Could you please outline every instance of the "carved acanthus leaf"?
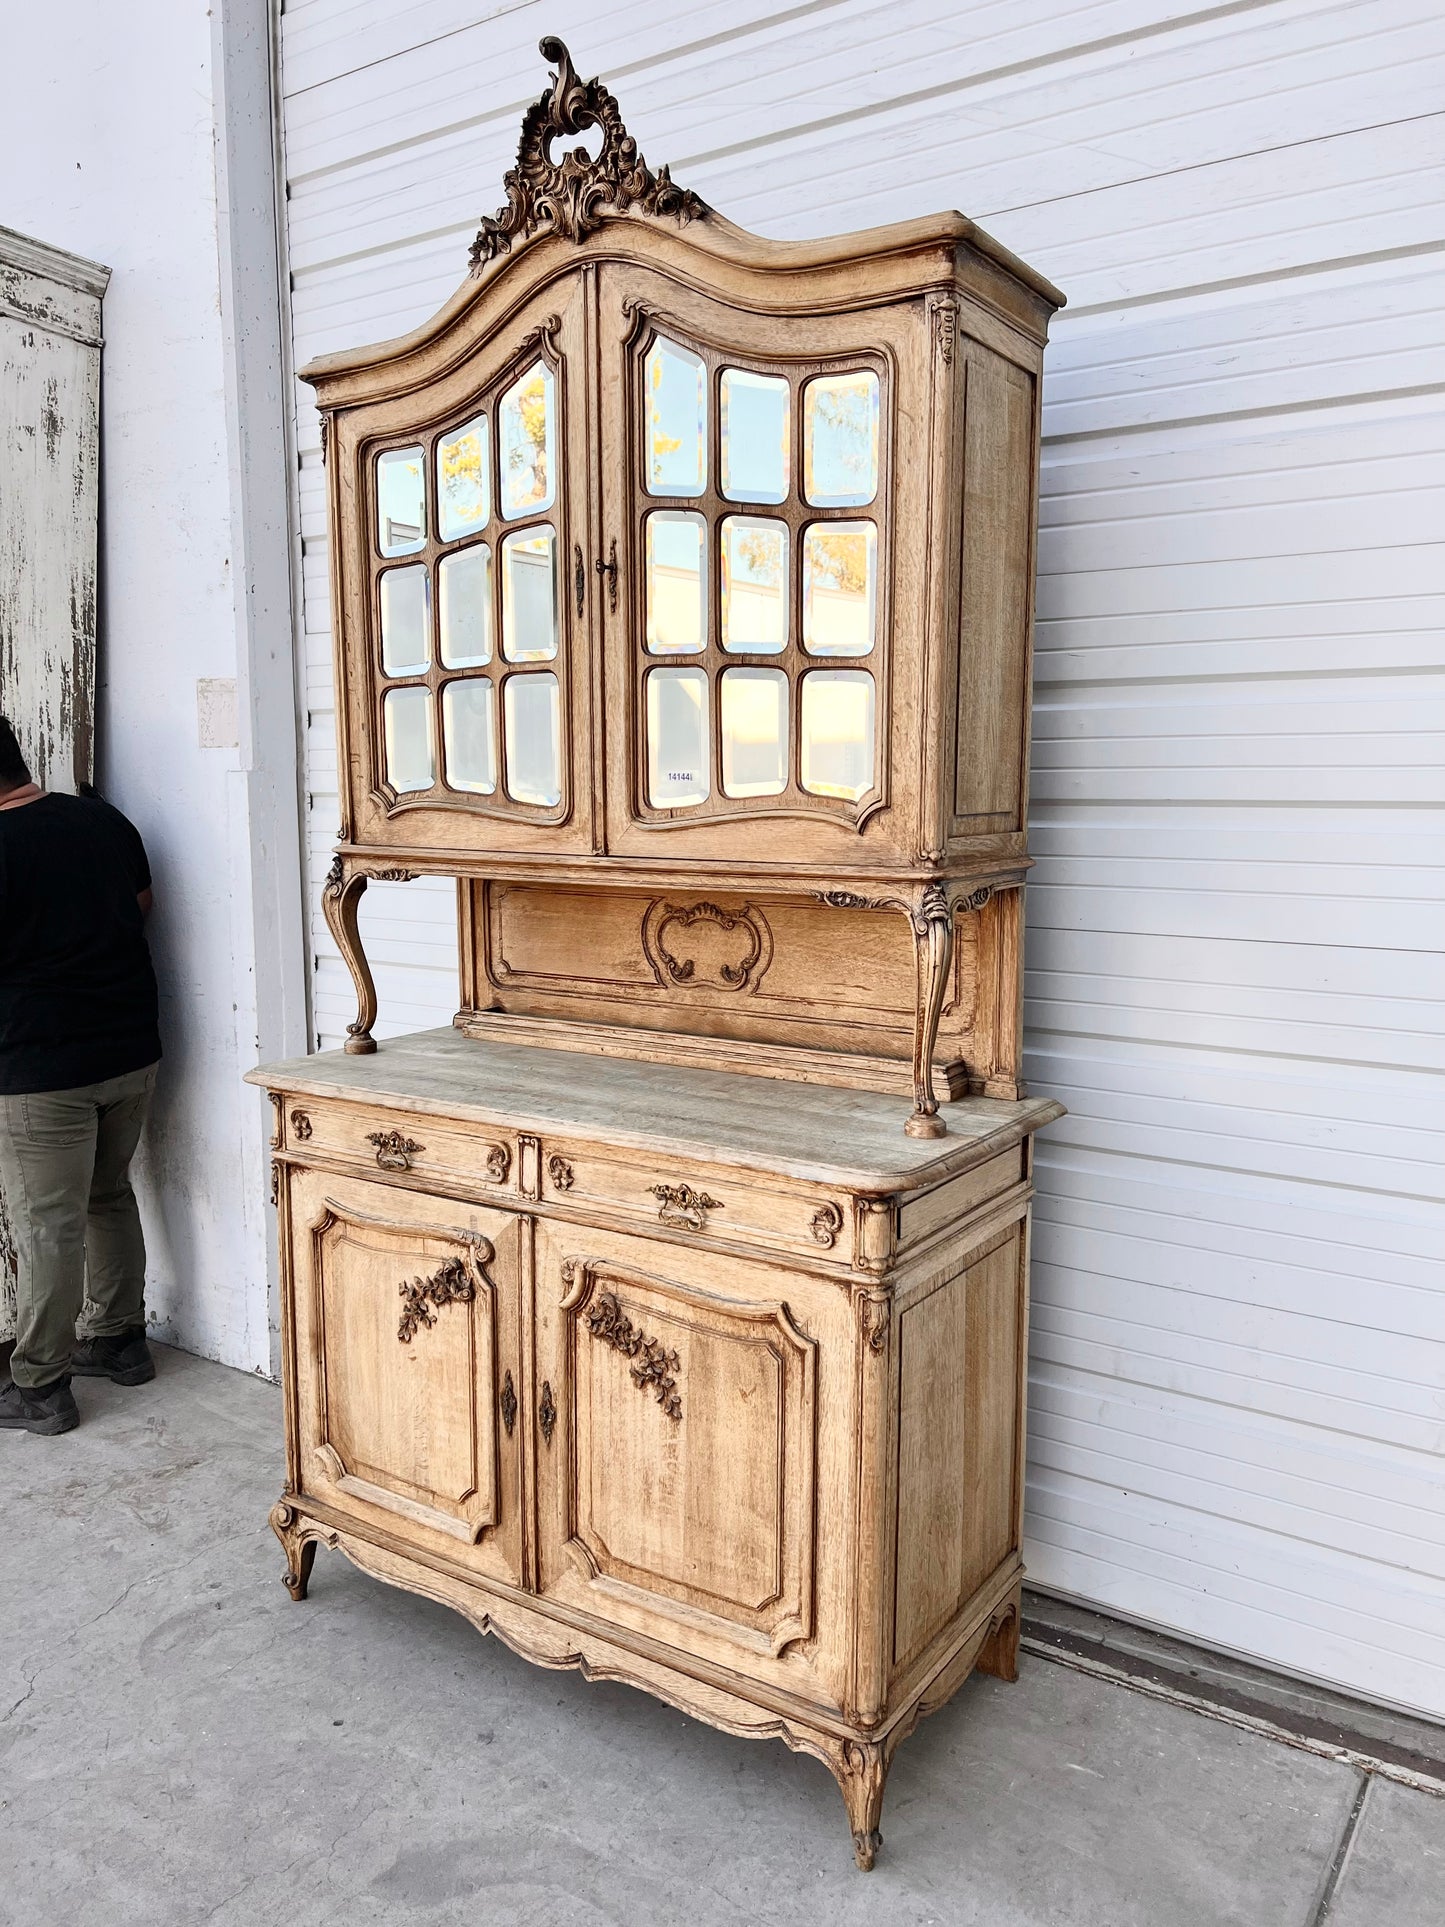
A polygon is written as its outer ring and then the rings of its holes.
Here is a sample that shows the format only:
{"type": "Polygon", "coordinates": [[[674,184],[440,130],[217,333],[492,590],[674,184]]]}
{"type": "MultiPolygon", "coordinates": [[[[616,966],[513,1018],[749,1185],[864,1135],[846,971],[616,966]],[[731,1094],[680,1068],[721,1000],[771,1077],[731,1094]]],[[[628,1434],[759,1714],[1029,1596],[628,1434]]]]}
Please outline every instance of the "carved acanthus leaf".
{"type": "Polygon", "coordinates": [[[525,112],[516,163],[503,179],[507,202],[494,217],[484,218],[469,257],[473,273],[532,233],[549,228],[575,243],[584,240],[607,217],[635,208],[653,216],[672,216],[684,223],[706,212],[698,195],[673,185],[666,167],[653,174],[624,126],[616,99],[598,80],[580,81],[563,41],[549,36],[540,42],[541,55],[556,66],[552,86],[525,112]],[[595,160],[579,145],[552,157],[558,138],[578,134],[589,128],[599,129],[603,140],[595,160]]]}

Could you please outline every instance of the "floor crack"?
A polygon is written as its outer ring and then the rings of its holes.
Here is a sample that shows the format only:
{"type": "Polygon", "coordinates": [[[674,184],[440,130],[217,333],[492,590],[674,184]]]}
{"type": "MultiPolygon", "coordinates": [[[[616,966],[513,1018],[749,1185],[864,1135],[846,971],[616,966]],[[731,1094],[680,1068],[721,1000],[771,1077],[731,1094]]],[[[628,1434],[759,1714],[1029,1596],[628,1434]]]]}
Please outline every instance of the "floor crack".
{"type": "Polygon", "coordinates": [[[1343,1825],[1336,1848],[1313,1908],[1307,1918],[1306,1927],[1324,1927],[1341,1884],[1357,1838],[1374,1776],[1362,1771],[1353,1803],[1343,1825]]]}

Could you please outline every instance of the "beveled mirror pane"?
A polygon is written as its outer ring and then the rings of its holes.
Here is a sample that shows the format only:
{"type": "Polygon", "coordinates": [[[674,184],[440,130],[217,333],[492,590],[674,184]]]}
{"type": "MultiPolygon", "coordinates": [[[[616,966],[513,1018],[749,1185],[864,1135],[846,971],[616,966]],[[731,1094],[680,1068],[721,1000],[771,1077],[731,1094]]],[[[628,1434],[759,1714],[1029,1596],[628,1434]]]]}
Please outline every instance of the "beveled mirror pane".
{"type": "Polygon", "coordinates": [[[493,686],[487,678],[477,678],[448,683],[443,690],[443,739],[446,782],[454,789],[485,794],[496,792],[495,708],[493,686]]]}
{"type": "Polygon", "coordinates": [[[424,546],[426,535],[426,516],[423,448],[418,446],[385,451],[377,456],[376,473],[378,525],[377,540],[379,554],[388,558],[416,552],[424,546]]]}
{"type": "Polygon", "coordinates": [[[420,687],[388,690],[384,699],[384,733],[387,779],[396,792],[413,792],[430,788],[434,780],[434,749],[432,737],[432,713],[430,690],[420,687]]]}
{"type": "Polygon", "coordinates": [[[814,378],[804,391],[804,474],[806,500],[812,505],[825,507],[860,506],[873,501],[878,487],[879,430],[879,382],[875,372],[865,370],[814,378]]]}
{"type": "Polygon", "coordinates": [[[783,671],[767,668],[740,668],[725,669],[721,683],[722,788],[729,797],[776,795],[786,787],[788,758],[788,677],[783,671]]]}
{"type": "Polygon", "coordinates": [[[807,791],[857,801],[874,786],[874,681],[868,671],[813,671],[803,676],[801,688],[801,784],[807,791]]]}
{"type": "Polygon", "coordinates": [[[499,465],[502,515],[509,520],[545,509],[554,502],[556,487],[555,440],[555,384],[551,371],[539,361],[504,394],[498,412],[499,465]]]}
{"type": "Polygon", "coordinates": [[[490,457],[488,420],[483,414],[437,444],[437,486],[439,536],[444,543],[481,530],[490,515],[490,457]]]}
{"type": "Polygon", "coordinates": [[[786,646],[788,627],[788,530],[785,522],[731,515],[721,523],[721,594],[722,640],[725,650],[746,653],[779,653],[786,646]]]}
{"type": "Polygon", "coordinates": [[[654,495],[692,497],[704,493],[706,473],[706,370],[701,358],[660,336],[650,348],[645,361],[647,490],[654,495]]]}
{"type": "Polygon", "coordinates": [[[506,755],[506,789],[514,800],[549,807],[555,806],[561,798],[560,700],[558,678],[551,672],[508,677],[503,690],[506,755]]]}
{"type": "Polygon", "coordinates": [[[381,578],[380,592],[383,671],[390,676],[425,674],[430,662],[430,588],[428,570],[424,564],[386,571],[381,578]]]}
{"type": "Polygon", "coordinates": [[[787,497],[790,484],[789,384],[786,378],[767,376],[736,369],[723,369],[720,385],[721,493],[734,501],[781,504],[787,497]]]}
{"type": "Polygon", "coordinates": [[[442,665],[449,668],[467,668],[489,663],[493,653],[492,621],[491,550],[487,544],[481,544],[442,558],[438,571],[440,654],[442,665]]]}
{"type": "Polygon", "coordinates": [[[558,606],[554,531],[549,525],[505,536],[502,546],[502,647],[505,660],[516,662],[551,660],[558,654],[558,606]]]}
{"type": "Polygon", "coordinates": [[[876,630],[876,525],[869,521],[839,522],[813,524],[805,531],[803,551],[803,638],[805,650],[816,656],[855,657],[869,654],[874,646],[876,630]]]}
{"type": "Polygon", "coordinates": [[[656,668],[647,675],[646,690],[648,798],[652,808],[665,808],[704,802],[710,793],[710,760],[707,674],[698,668],[656,668]]]}
{"type": "Polygon", "coordinates": [[[705,649],[707,634],[707,582],[705,560],[707,525],[703,515],[684,511],[656,511],[646,518],[646,644],[649,651],[658,654],[696,653],[705,649]]]}

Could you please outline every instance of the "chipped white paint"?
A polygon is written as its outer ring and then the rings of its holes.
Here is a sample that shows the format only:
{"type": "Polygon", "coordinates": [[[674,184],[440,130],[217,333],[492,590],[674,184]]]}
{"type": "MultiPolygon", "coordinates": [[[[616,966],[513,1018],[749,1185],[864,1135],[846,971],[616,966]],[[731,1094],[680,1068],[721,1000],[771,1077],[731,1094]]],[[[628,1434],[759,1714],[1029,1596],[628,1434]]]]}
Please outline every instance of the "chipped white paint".
{"type": "MultiPolygon", "coordinates": [[[[71,791],[93,776],[96,633],[101,302],[110,270],[0,227],[0,712],[11,719],[36,780],[48,788],[71,791]]],[[[0,1344],[15,1335],[15,1249],[0,1198],[0,1344]]]]}
{"type": "Polygon", "coordinates": [[[239,720],[237,683],[234,677],[199,679],[196,684],[198,736],[199,746],[203,748],[233,748],[239,745],[239,720]]]}
{"type": "Polygon", "coordinates": [[[0,712],[11,717],[36,779],[47,787],[71,791],[93,776],[101,302],[110,270],[0,227],[0,712]]]}

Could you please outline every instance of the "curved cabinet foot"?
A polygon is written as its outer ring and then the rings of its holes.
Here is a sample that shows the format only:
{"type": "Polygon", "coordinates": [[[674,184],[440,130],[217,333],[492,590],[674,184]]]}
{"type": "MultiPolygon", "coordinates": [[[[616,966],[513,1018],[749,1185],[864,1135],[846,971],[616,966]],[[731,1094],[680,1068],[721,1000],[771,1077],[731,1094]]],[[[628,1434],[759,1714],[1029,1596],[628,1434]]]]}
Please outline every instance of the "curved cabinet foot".
{"type": "Polygon", "coordinates": [[[283,1501],[272,1507],[270,1523],[286,1555],[287,1567],[282,1576],[282,1581],[294,1601],[305,1600],[316,1552],[316,1539],[302,1537],[296,1509],[283,1501]]]}
{"type": "Polygon", "coordinates": [[[997,1617],[975,1663],[978,1671],[1009,1683],[1015,1683],[1019,1677],[1018,1658],[1020,1634],[1020,1613],[1017,1598],[1001,1617],[997,1617]]]}
{"type": "Polygon", "coordinates": [[[356,1020],[348,1025],[345,1051],[350,1054],[371,1054],[378,1048],[371,1033],[378,1006],[373,978],[360,939],[358,922],[359,904],[369,882],[365,872],[353,870],[349,875],[340,852],[335,855],[323,889],[322,906],[329,930],[349,970],[357,992],[358,1012],[356,1020]]]}
{"type": "Polygon", "coordinates": [[[927,886],[917,904],[908,910],[915,937],[917,993],[913,1062],[915,1109],[904,1125],[905,1132],[914,1138],[937,1139],[947,1134],[947,1126],[938,1114],[939,1106],[933,1083],[933,1055],[951,967],[954,937],[954,909],[947,888],[937,883],[927,886]]]}
{"type": "Polygon", "coordinates": [[[863,1871],[872,1871],[882,1840],[880,1825],[882,1804],[889,1763],[883,1743],[848,1740],[844,1742],[832,1766],[847,1808],[857,1866],[863,1871]]]}

